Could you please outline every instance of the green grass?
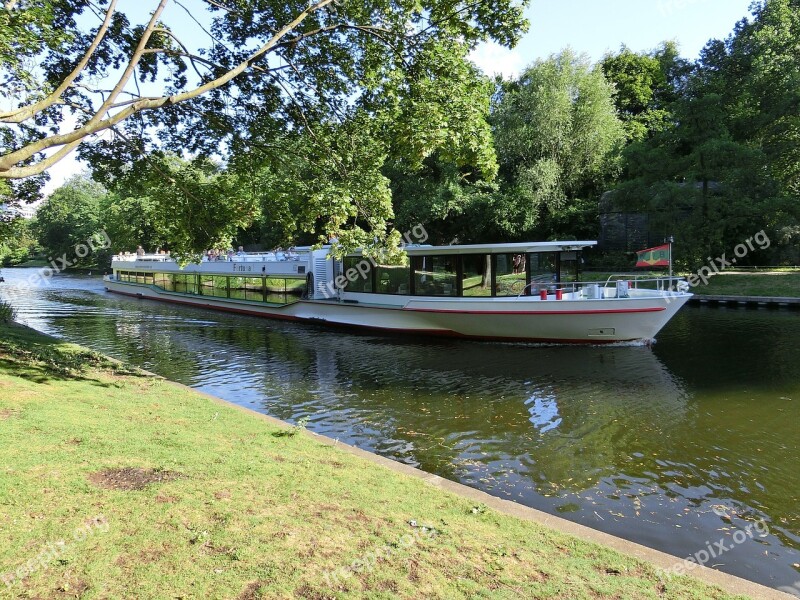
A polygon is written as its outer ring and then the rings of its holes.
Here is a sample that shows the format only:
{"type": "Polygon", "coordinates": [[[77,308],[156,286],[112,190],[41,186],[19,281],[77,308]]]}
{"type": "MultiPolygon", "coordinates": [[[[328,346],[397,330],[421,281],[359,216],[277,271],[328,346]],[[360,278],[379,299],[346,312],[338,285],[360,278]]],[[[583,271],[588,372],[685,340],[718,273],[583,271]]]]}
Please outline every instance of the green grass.
{"type": "Polygon", "coordinates": [[[703,295],[759,296],[780,297],[800,297],[800,272],[785,270],[771,270],[763,272],[724,272],[710,278],[707,285],[700,284],[692,288],[691,292],[703,295]]]}
{"type": "Polygon", "coordinates": [[[13,265],[16,267],[35,267],[37,268],[51,265],[49,261],[42,259],[32,259],[13,265]]]}
{"type": "Polygon", "coordinates": [[[654,567],[610,550],[492,510],[321,443],[300,427],[282,428],[181,387],[122,366],[89,351],[45,337],[23,327],[0,325],[0,545],[0,597],[51,598],[510,598],[729,598],[725,593],[685,577],[662,580],[654,567]],[[20,567],[29,575],[9,580],[20,567]]]}

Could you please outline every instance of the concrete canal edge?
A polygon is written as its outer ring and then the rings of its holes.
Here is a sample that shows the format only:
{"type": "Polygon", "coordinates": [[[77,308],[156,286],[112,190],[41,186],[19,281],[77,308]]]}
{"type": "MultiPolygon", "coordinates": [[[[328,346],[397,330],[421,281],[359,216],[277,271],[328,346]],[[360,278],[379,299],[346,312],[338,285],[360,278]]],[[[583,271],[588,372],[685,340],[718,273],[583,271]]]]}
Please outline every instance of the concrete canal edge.
{"type": "Polygon", "coordinates": [[[792,297],[741,296],[695,294],[689,301],[690,304],[699,305],[711,305],[757,307],[778,308],[800,310],[800,298],[792,297]]]}
{"type": "MultiPolygon", "coordinates": [[[[333,447],[395,472],[419,479],[435,487],[485,505],[500,513],[536,523],[543,526],[616,551],[649,563],[660,569],[672,569],[684,559],[587,527],[544,512],[493,496],[487,493],[372,453],[320,434],[305,432],[321,444],[333,447]]],[[[727,592],[767,600],[796,600],[796,596],[732,575],[697,564],[694,569],[685,571],[688,575],[708,584],[717,586],[727,592]]],[[[281,428],[290,428],[290,424],[276,418],[233,403],[182,384],[167,380],[155,374],[149,374],[177,387],[183,388],[217,403],[246,413],[281,428]]]]}

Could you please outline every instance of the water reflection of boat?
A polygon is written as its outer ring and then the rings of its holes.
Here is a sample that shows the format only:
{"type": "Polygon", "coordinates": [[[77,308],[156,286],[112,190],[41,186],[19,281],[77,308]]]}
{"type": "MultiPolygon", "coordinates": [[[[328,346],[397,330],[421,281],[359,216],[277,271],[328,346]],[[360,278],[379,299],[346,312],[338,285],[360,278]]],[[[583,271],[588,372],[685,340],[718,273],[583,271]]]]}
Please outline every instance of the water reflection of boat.
{"type": "Polygon", "coordinates": [[[602,343],[652,339],[692,295],[671,289],[671,280],[652,280],[650,285],[618,281],[613,284],[579,283],[567,274],[577,269],[579,251],[596,242],[542,242],[536,243],[406,247],[409,265],[384,265],[355,253],[339,261],[329,256],[330,248],[302,248],[296,253],[237,254],[226,260],[212,260],[182,267],[165,255],[114,256],[112,263],[114,273],[103,279],[109,291],[138,297],[264,317],[395,332],[494,340],[602,343]]]}
{"type": "Polygon", "coordinates": [[[464,461],[480,456],[485,463],[516,461],[518,470],[533,482],[543,479],[566,486],[569,480],[585,482],[614,473],[614,467],[635,452],[655,454],[663,445],[663,427],[685,420],[687,392],[648,347],[532,347],[512,344],[494,344],[488,353],[484,345],[466,342],[356,335],[342,336],[314,327],[272,323],[267,327],[254,327],[252,320],[218,314],[213,327],[195,324],[193,317],[204,313],[164,307],[157,314],[174,310],[187,316],[185,324],[168,321],[169,331],[156,324],[124,331],[131,345],[158,364],[164,360],[170,375],[245,406],[258,406],[281,419],[294,420],[307,415],[316,431],[458,478],[464,475],[464,461]],[[182,375],[173,372],[177,367],[191,370],[182,375]]]}

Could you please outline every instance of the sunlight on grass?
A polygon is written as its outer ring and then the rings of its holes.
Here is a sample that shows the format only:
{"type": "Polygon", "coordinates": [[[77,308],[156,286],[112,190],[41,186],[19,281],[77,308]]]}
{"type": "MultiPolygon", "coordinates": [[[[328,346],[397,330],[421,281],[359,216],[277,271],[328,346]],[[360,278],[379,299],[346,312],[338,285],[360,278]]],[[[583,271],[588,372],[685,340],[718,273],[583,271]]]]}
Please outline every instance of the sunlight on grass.
{"type": "Polygon", "coordinates": [[[661,581],[654,567],[612,551],[488,509],[475,510],[474,503],[323,444],[300,427],[284,436],[276,425],[163,380],[128,370],[91,352],[18,327],[0,326],[0,504],[4,520],[0,538],[0,588],[14,596],[50,598],[255,598],[260,597],[481,598],[584,598],[613,597],[728,598],[726,594],[685,577],[661,581]]]}

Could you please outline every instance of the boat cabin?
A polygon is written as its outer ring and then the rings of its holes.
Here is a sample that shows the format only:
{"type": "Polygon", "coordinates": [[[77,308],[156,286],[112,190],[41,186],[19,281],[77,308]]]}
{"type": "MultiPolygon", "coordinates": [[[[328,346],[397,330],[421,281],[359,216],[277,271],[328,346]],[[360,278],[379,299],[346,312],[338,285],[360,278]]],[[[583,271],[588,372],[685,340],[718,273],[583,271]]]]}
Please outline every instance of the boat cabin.
{"type": "Polygon", "coordinates": [[[446,246],[411,245],[405,248],[409,260],[406,266],[383,265],[358,253],[345,257],[335,282],[345,298],[355,294],[374,294],[408,296],[451,297],[497,297],[527,295],[535,295],[539,289],[565,282],[578,281],[581,249],[597,245],[592,241],[556,242],[446,246]]]}

